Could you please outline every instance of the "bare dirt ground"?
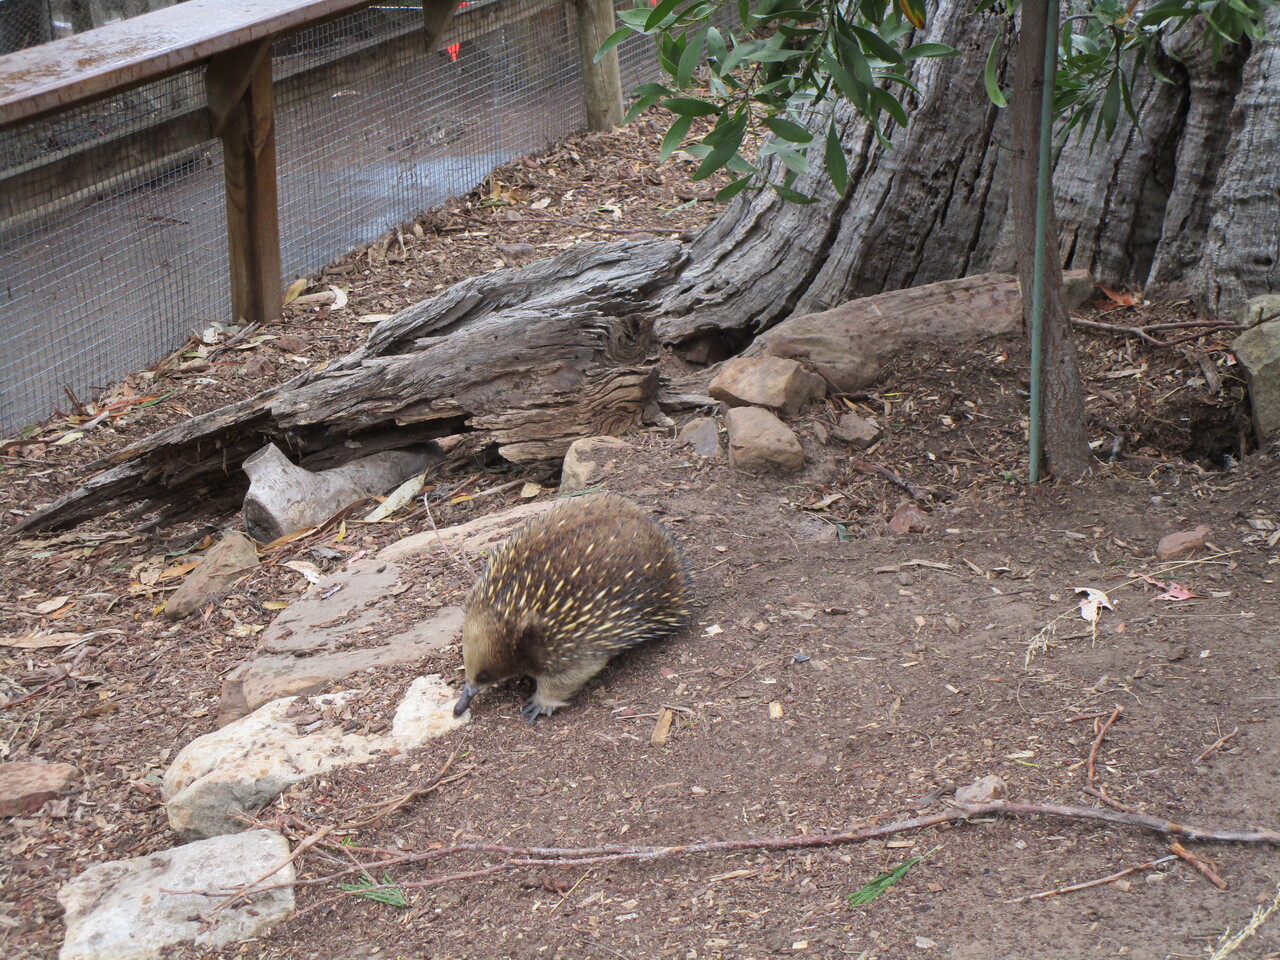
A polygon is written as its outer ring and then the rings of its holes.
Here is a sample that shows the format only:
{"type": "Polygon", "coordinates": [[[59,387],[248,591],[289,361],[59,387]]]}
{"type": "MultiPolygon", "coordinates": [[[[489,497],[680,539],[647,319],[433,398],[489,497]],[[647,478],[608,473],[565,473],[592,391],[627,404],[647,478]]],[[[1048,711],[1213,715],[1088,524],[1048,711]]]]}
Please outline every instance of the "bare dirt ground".
{"type": "MultiPolygon", "coordinates": [[[[517,715],[524,689],[503,687],[476,700],[473,723],[425,750],[294,787],[262,815],[299,840],[326,825],[343,825],[432,778],[453,754],[451,781],[345,836],[348,848],[317,847],[300,861],[302,876],[318,880],[359,859],[462,841],[539,845],[654,844],[827,833],[939,810],[948,791],[991,773],[1003,777],[1013,799],[1093,805],[1086,763],[1103,721],[1123,709],[1096,751],[1096,786],[1121,805],[1173,820],[1223,826],[1275,826],[1280,820],[1280,733],[1276,656],[1280,618],[1280,466],[1242,440],[1239,383],[1224,345],[1210,336],[1161,350],[1109,331],[1083,330],[1093,432],[1103,454],[1123,435],[1123,455],[1084,483],[1025,486],[1025,346],[1013,340],[903,356],[874,395],[832,400],[797,421],[810,466],[788,479],[748,477],[679,448],[666,427],[635,436],[606,483],[663,516],[688,554],[699,590],[697,620],[679,636],[620,658],[568,708],[530,728],[517,715]],[[877,417],[888,436],[864,456],[928,493],[929,530],[895,537],[885,527],[904,491],[850,466],[851,450],[829,433],[839,414],[852,409],[877,417]],[[1212,528],[1209,547],[1165,564],[1153,558],[1159,537],[1203,523],[1212,528]],[[1075,587],[1109,593],[1095,634],[1078,613],[1075,587]],[[649,742],[663,705],[678,709],[665,747],[649,742]],[[1141,573],[1196,595],[1163,601],[1141,573]]],[[[300,915],[262,939],[214,955],[261,958],[576,957],[1201,958],[1278,890],[1280,854],[1272,848],[1188,842],[1229,884],[1221,891],[1179,859],[1090,889],[1014,904],[1013,898],[1103,877],[1168,855],[1168,839],[1126,827],[1043,818],[962,823],[853,846],[786,853],[733,853],[563,869],[545,867],[423,888],[411,884],[490,863],[484,856],[385,871],[409,902],[403,909],[343,894],[333,880],[299,888],[300,915]],[[851,908],[846,896],[913,856],[923,860],[873,903],[851,908]]],[[[178,748],[212,728],[222,676],[254,650],[256,633],[307,583],[283,562],[303,558],[326,568],[424,527],[426,518],[410,508],[386,523],[329,528],[265,552],[263,568],[203,616],[173,626],[156,615],[188,556],[234,516],[147,534],[115,515],[67,533],[6,541],[0,579],[0,634],[105,631],[64,651],[0,648],[5,758],[74,762],[84,773],[75,793],[1,825],[0,955],[53,957],[62,936],[57,887],[90,864],[173,846],[159,797],[159,777],[178,748]]],[[[54,420],[4,448],[3,507],[19,515],[74,485],[94,458],[165,424],[239,398],[352,348],[370,328],[359,319],[397,310],[460,278],[617,231],[684,232],[707,222],[714,185],[688,184],[689,164],[650,165],[660,132],[644,120],[627,132],[583,138],[495,173],[487,188],[330,267],[308,292],[344,287],[348,302],[295,301],[282,322],[223,350],[194,344],[111,392],[111,416],[76,438],[102,407],[54,420]]],[[[444,477],[430,493],[441,526],[515,503],[520,490],[467,499],[518,475],[444,477]]],[[[420,593],[405,604],[457,602],[470,581],[448,557],[420,563],[420,593]]],[[[456,646],[415,668],[364,679],[393,698],[419,673],[459,674],[456,646]]],[[[1183,306],[1121,306],[1091,316],[1122,325],[1186,318],[1183,306]]],[[[1280,919],[1272,919],[1236,955],[1280,955],[1280,919]]]]}

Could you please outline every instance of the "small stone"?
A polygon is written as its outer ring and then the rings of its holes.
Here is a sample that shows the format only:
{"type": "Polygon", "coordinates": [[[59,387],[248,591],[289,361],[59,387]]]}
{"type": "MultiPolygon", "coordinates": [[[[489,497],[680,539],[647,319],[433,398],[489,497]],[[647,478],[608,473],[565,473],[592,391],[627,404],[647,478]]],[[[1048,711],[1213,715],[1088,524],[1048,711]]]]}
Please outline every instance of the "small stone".
{"type": "Polygon", "coordinates": [[[612,464],[607,458],[614,458],[631,448],[630,443],[610,435],[577,439],[571,444],[564,458],[559,492],[563,494],[581,491],[597,484],[606,477],[612,464]]]}
{"type": "Polygon", "coordinates": [[[701,417],[690,421],[681,428],[677,440],[680,444],[692,447],[695,454],[708,459],[717,457],[720,453],[719,430],[717,422],[713,418],[701,417]]]}
{"type": "Polygon", "coordinates": [[[152,960],[167,946],[190,941],[204,948],[216,948],[257,936],[293,912],[295,872],[286,838],[270,830],[252,830],[241,834],[205,840],[142,857],[93,865],[62,887],[57,896],[65,911],[66,933],[59,960],[152,960]],[[217,911],[209,909],[218,902],[201,891],[227,891],[259,883],[267,874],[275,888],[243,898],[233,898],[217,911]]]}
{"type": "Polygon", "coordinates": [[[1079,269],[1064,272],[1063,277],[1062,293],[1065,306],[1068,311],[1073,311],[1091,300],[1095,291],[1095,282],[1087,270],[1079,269]]]}
{"type": "Polygon", "coordinates": [[[797,414],[810,403],[825,396],[826,384],[821,377],[807,370],[795,360],[773,357],[737,357],[727,361],[710,385],[708,392],[712,398],[724,401],[731,406],[763,406],[790,416],[797,414]]]}
{"type": "Polygon", "coordinates": [[[279,337],[275,342],[275,346],[282,351],[289,354],[300,354],[307,349],[307,341],[303,338],[295,334],[286,334],[279,337]]]}
{"type": "Polygon", "coordinates": [[[759,407],[735,407],[726,411],[725,420],[729,435],[730,458],[736,468],[749,472],[796,472],[804,467],[803,450],[794,432],[773,414],[759,407]]]}
{"type": "Polygon", "coordinates": [[[174,620],[181,619],[201,609],[208,603],[220,598],[230,590],[236,581],[258,565],[256,548],[252,541],[239,532],[231,532],[210,549],[169,599],[164,608],[164,617],[174,620]]]}
{"type": "Polygon", "coordinates": [[[883,436],[881,428],[866,419],[850,413],[842,415],[837,425],[832,431],[835,436],[860,450],[867,448],[883,436]]]}
{"type": "Polygon", "coordinates": [[[269,357],[264,354],[259,354],[252,357],[241,366],[239,372],[242,377],[254,379],[270,375],[274,372],[275,366],[269,357]]]}
{"type": "Polygon", "coordinates": [[[80,777],[80,770],[68,763],[10,762],[0,764],[0,817],[13,817],[31,813],[37,810],[47,801],[55,798],[80,777]]]}
{"type": "Polygon", "coordinates": [[[1161,560],[1168,560],[1188,552],[1204,547],[1212,531],[1208,525],[1201,524],[1189,531],[1176,532],[1163,537],[1159,542],[1157,548],[1157,557],[1161,560]]]}
{"type": "Polygon", "coordinates": [[[532,244],[524,243],[496,243],[495,248],[504,259],[517,261],[530,259],[538,254],[538,248],[532,244]]]}
{"type": "Polygon", "coordinates": [[[898,506],[888,525],[888,530],[891,534],[900,535],[915,532],[923,532],[928,529],[930,522],[928,516],[913,501],[906,501],[898,506]]]}
{"type": "Polygon", "coordinates": [[[1007,785],[998,775],[988,775],[968,785],[958,788],[956,792],[956,800],[961,803],[985,803],[993,800],[1004,799],[1007,795],[1007,785]]]}

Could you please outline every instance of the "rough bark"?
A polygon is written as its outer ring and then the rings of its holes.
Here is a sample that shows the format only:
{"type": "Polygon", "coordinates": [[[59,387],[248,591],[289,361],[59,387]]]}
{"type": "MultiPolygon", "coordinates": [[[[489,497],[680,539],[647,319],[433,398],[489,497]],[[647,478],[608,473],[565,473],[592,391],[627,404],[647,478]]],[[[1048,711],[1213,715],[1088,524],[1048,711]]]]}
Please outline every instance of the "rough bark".
{"type": "Polygon", "coordinates": [[[1280,6],[1267,7],[1267,39],[1255,42],[1243,69],[1240,92],[1230,119],[1231,139],[1213,198],[1211,219],[1196,277],[1196,292],[1202,306],[1213,313],[1226,314],[1254,296],[1280,291],[1280,6]]]}
{"type": "MultiPolygon", "coordinates": [[[[1043,304],[1043,395],[1042,418],[1045,458],[1052,474],[1073,479],[1090,471],[1091,463],[1081,377],[1064,298],[1061,272],[1055,267],[1061,260],[1051,198],[1045,227],[1046,263],[1043,304]]],[[[1048,0],[1027,0],[1021,6],[1021,23],[1015,57],[1014,88],[1017,92],[1011,105],[1013,169],[1012,188],[1016,259],[1028,324],[1034,271],[1033,253],[1036,242],[1035,220],[1041,101],[1045,89],[1043,60],[1048,24],[1048,0]]]]}

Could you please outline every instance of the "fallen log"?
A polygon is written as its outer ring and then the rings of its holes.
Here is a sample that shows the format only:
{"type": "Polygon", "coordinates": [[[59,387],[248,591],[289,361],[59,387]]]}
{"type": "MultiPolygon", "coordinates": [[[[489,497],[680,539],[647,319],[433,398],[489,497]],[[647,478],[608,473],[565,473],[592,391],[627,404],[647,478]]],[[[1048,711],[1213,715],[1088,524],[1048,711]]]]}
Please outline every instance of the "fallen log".
{"type": "Polygon", "coordinates": [[[638,424],[655,399],[658,371],[648,295],[673,277],[685,258],[679,242],[657,241],[583,244],[548,260],[472,278],[379,324],[363,347],[329,365],[251,397],[157,432],[90,466],[100,472],[75,491],[21,519],[14,530],[59,529],[124,506],[132,518],[151,513],[168,520],[232,506],[243,497],[248,483],[240,469],[246,457],[273,442],[305,469],[322,470],[384,450],[417,449],[444,456],[443,468],[479,456],[497,456],[518,464],[558,458],[578,436],[624,433],[638,424]]]}

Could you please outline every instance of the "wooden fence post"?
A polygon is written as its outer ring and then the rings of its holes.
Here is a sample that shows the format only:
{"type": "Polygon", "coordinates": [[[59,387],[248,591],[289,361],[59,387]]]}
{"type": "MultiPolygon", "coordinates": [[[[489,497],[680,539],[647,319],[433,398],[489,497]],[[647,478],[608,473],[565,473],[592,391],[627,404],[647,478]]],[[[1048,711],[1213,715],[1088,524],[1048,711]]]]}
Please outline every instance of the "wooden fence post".
{"type": "Polygon", "coordinates": [[[270,38],[216,56],[208,63],[206,82],[212,134],[222,140],[224,165],[233,316],[242,323],[267,323],[280,315],[282,292],[270,38]]]}
{"type": "Polygon", "coordinates": [[[595,131],[607,131],[620,124],[624,115],[619,59],[616,47],[612,49],[598,62],[594,61],[596,51],[617,28],[614,4],[613,0],[574,0],[576,8],[577,31],[584,84],[588,129],[595,131]]]}

